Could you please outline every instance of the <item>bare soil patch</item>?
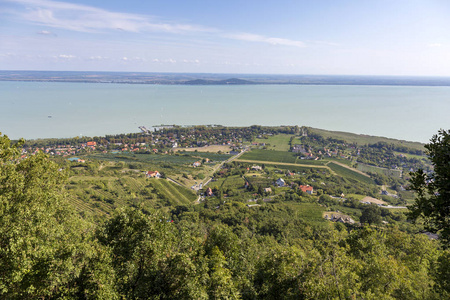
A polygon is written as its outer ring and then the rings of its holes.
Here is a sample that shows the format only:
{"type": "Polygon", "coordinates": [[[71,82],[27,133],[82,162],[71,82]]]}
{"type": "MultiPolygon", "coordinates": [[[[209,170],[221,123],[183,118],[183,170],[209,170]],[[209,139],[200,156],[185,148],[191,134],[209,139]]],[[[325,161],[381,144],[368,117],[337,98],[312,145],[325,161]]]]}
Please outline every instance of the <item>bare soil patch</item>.
{"type": "Polygon", "coordinates": [[[387,204],[386,202],[372,197],[367,196],[365,197],[361,200],[359,201],[362,202],[369,202],[375,204],[381,204],[385,205],[387,204]]]}

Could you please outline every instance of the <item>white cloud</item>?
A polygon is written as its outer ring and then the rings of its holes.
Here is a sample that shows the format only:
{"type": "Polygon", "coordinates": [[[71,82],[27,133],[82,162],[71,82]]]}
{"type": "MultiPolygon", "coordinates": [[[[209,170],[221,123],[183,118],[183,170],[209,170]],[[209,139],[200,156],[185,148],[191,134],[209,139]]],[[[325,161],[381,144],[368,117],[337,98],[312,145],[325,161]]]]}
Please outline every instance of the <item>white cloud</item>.
{"type": "Polygon", "coordinates": [[[439,43],[431,43],[433,44],[429,44],[428,47],[436,47],[434,48],[439,47],[440,47],[443,45],[439,43]]]}
{"type": "Polygon", "coordinates": [[[261,42],[270,44],[275,45],[291,46],[298,47],[305,47],[304,43],[300,41],[293,40],[281,38],[268,37],[260,35],[253,34],[247,33],[241,33],[237,34],[229,34],[224,36],[228,38],[239,40],[251,42],[261,42]]]}
{"type": "Polygon", "coordinates": [[[57,35],[51,32],[46,30],[41,30],[43,31],[38,31],[37,34],[42,35],[51,36],[55,36],[57,35]]]}
{"type": "Polygon", "coordinates": [[[214,29],[187,24],[179,24],[167,22],[158,22],[151,17],[142,15],[114,12],[90,6],[49,0],[4,0],[11,2],[24,5],[26,8],[26,12],[15,13],[21,18],[27,21],[38,25],[83,32],[91,32],[107,30],[120,30],[130,32],[152,31],[177,33],[188,32],[208,32],[215,31],[214,29]]]}
{"type": "Polygon", "coordinates": [[[184,63],[197,64],[201,62],[197,59],[193,60],[183,59],[182,62],[184,63]]]}
{"type": "Polygon", "coordinates": [[[62,59],[66,59],[68,60],[76,58],[76,56],[72,55],[61,54],[56,57],[62,59]]]}
{"type": "MultiPolygon", "coordinates": [[[[177,34],[187,33],[208,34],[214,34],[225,38],[250,42],[260,42],[275,45],[298,47],[305,47],[305,44],[301,41],[275,37],[268,37],[261,35],[246,33],[227,33],[219,29],[197,25],[163,21],[153,16],[127,13],[115,12],[91,6],[50,0],[2,0],[22,5],[22,10],[14,12],[14,15],[23,21],[29,22],[34,25],[44,26],[80,32],[94,32],[117,31],[141,33],[157,32],[177,34]]],[[[51,32],[47,30],[42,30],[40,34],[50,34],[51,32]]]]}
{"type": "Polygon", "coordinates": [[[124,62],[146,62],[147,60],[147,59],[137,56],[133,57],[129,57],[125,56],[120,59],[120,60],[124,62]]]}
{"type": "Polygon", "coordinates": [[[91,56],[87,59],[89,60],[96,61],[101,61],[109,58],[102,56],[91,56]]]}

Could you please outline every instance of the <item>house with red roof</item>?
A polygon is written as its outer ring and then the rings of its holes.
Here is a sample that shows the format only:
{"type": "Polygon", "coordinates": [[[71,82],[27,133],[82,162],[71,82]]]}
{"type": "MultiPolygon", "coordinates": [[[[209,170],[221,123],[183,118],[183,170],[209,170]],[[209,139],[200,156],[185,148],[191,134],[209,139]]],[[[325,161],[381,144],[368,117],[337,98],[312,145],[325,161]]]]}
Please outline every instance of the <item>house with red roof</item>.
{"type": "Polygon", "coordinates": [[[146,176],[150,178],[160,178],[161,176],[161,174],[157,171],[148,171],[147,173],[146,171],[146,176]]]}
{"type": "Polygon", "coordinates": [[[208,187],[208,188],[205,193],[207,197],[208,196],[214,196],[211,188],[208,187]]]}
{"type": "Polygon", "coordinates": [[[313,187],[308,185],[300,185],[299,187],[302,191],[311,195],[313,192],[313,187]]]}

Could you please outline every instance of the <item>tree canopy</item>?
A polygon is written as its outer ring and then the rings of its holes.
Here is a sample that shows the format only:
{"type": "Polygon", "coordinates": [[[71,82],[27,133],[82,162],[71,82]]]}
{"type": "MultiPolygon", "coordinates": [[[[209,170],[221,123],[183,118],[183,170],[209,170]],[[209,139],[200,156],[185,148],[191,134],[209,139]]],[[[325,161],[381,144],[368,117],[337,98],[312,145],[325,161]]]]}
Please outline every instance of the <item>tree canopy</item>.
{"type": "Polygon", "coordinates": [[[430,141],[425,147],[427,150],[427,154],[432,163],[434,170],[428,174],[421,170],[411,174],[411,188],[417,192],[416,202],[410,208],[410,216],[414,219],[423,218],[425,222],[426,228],[432,232],[439,233],[442,241],[448,248],[450,240],[450,131],[440,130],[430,141]]]}

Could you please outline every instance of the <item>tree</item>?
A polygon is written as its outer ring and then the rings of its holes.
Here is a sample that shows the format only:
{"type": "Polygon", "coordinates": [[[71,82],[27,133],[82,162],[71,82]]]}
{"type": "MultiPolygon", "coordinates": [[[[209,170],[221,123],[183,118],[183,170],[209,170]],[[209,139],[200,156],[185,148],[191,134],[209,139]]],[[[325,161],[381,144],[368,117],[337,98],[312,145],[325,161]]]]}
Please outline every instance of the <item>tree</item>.
{"type": "Polygon", "coordinates": [[[146,215],[140,210],[132,208],[124,208],[116,211],[113,217],[105,223],[103,227],[99,229],[98,236],[100,243],[109,248],[114,258],[112,264],[116,274],[116,285],[122,297],[132,299],[147,299],[152,295],[164,294],[162,290],[163,286],[156,283],[160,280],[160,265],[170,253],[170,249],[173,242],[173,235],[169,228],[170,224],[162,216],[152,215],[146,215]]]}
{"type": "Polygon", "coordinates": [[[448,247],[450,240],[450,131],[440,130],[437,134],[433,136],[429,143],[425,145],[427,155],[431,161],[434,168],[433,173],[427,174],[421,169],[411,174],[411,189],[417,192],[417,196],[413,205],[409,207],[410,210],[409,217],[415,220],[421,217],[425,222],[425,228],[432,232],[439,233],[444,245],[448,247]]]}
{"type": "Polygon", "coordinates": [[[380,224],[382,220],[381,217],[381,209],[377,205],[371,204],[363,208],[361,217],[360,218],[361,223],[378,224],[380,224]]]}
{"type": "Polygon", "coordinates": [[[209,280],[208,293],[210,299],[241,299],[240,295],[232,280],[232,274],[230,270],[226,266],[226,260],[223,254],[216,245],[211,251],[209,258],[209,280]]]}
{"type": "Polygon", "coordinates": [[[23,157],[21,153],[23,140],[13,145],[8,137],[0,135],[0,299],[68,298],[76,294],[91,295],[102,295],[113,300],[114,296],[107,279],[101,275],[109,272],[106,268],[104,273],[95,261],[104,261],[86,241],[88,239],[89,225],[71,212],[73,211],[63,197],[62,186],[66,178],[64,170],[41,152],[23,157]],[[94,276],[84,276],[83,271],[87,267],[91,269],[101,270],[94,276]]]}

